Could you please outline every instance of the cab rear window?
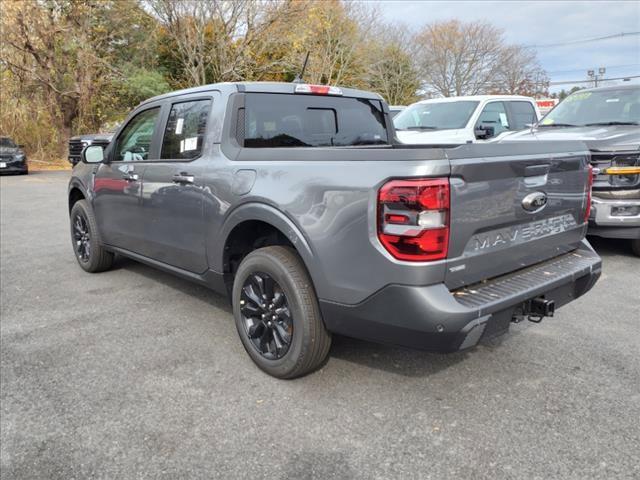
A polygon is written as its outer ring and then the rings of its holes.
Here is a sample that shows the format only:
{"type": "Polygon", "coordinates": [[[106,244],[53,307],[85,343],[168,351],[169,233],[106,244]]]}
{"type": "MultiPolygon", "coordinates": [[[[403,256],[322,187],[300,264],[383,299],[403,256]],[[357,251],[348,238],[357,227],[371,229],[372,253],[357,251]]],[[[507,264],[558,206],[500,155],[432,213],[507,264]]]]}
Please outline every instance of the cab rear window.
{"type": "Polygon", "coordinates": [[[372,145],[383,145],[388,143],[388,138],[381,101],[375,100],[341,97],[275,94],[250,93],[245,96],[245,105],[238,118],[238,142],[248,148],[317,147],[372,145]]]}

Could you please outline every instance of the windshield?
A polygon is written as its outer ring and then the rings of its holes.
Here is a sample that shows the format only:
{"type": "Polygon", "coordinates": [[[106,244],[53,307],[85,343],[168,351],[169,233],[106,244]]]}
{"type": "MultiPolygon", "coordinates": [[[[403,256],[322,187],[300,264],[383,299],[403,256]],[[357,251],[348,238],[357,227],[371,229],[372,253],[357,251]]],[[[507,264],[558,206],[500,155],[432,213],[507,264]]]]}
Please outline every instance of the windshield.
{"type": "Polygon", "coordinates": [[[6,137],[0,137],[0,147],[10,148],[14,148],[17,146],[16,145],[10,138],[6,137]]]}
{"type": "Polygon", "coordinates": [[[475,101],[456,101],[454,102],[447,102],[415,104],[402,111],[393,120],[396,129],[401,130],[413,130],[461,129],[465,127],[468,121],[479,102],[475,101]]]}
{"type": "Polygon", "coordinates": [[[544,117],[540,124],[541,127],[562,126],[578,126],[620,124],[640,124],[640,88],[636,89],[626,89],[577,92],[569,96],[554,109],[544,117]]]}

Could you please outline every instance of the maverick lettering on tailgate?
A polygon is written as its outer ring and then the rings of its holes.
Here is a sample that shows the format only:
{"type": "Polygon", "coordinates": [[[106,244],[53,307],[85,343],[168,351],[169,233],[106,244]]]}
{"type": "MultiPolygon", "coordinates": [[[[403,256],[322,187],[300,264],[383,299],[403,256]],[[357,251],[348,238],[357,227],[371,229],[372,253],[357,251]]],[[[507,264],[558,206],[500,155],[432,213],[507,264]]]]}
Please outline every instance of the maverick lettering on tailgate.
{"type": "Polygon", "coordinates": [[[559,216],[553,217],[505,228],[482,233],[472,236],[465,249],[465,254],[470,255],[498,250],[514,245],[549,236],[561,233],[576,227],[577,224],[572,214],[567,214],[559,216]]]}

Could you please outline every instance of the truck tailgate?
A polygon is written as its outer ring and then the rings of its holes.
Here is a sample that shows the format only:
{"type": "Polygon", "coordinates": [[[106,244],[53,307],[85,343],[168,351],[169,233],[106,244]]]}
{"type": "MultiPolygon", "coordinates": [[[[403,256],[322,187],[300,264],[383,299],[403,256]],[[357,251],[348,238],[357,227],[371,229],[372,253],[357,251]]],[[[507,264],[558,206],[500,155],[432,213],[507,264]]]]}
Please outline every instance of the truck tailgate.
{"type": "Polygon", "coordinates": [[[514,142],[507,144],[481,144],[467,145],[447,151],[451,167],[451,214],[449,250],[445,281],[451,290],[523,268],[567,252],[576,248],[586,232],[585,213],[587,199],[589,152],[582,142],[514,142]]]}

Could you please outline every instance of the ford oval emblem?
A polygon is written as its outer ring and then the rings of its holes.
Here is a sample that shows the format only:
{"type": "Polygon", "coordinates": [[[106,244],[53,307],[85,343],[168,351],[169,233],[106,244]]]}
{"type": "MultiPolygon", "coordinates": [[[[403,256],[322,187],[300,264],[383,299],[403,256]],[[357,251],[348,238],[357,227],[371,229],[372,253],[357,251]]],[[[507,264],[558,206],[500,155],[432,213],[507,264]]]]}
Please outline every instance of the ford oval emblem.
{"type": "Polygon", "coordinates": [[[522,201],[522,205],[523,209],[530,213],[535,213],[540,211],[546,206],[547,202],[547,195],[542,192],[534,192],[524,197],[522,201]]]}

